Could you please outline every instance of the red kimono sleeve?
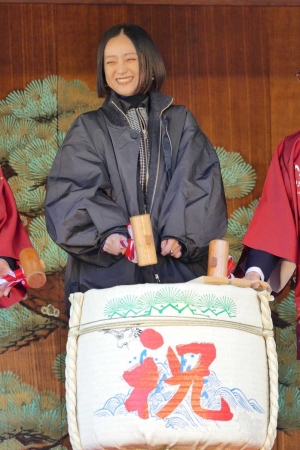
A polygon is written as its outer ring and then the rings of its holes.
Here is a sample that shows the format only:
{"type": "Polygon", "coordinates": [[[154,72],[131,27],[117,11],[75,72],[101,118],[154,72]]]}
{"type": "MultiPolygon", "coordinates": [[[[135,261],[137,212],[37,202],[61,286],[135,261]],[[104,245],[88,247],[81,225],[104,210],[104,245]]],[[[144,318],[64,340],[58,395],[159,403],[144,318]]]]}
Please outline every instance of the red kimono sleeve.
{"type": "MultiPolygon", "coordinates": [[[[20,252],[25,248],[32,247],[31,243],[24,228],[20,219],[12,192],[6,180],[3,175],[1,167],[0,168],[0,257],[7,257],[12,258],[18,261],[20,252]]],[[[12,288],[9,297],[0,297],[0,308],[5,308],[23,299],[26,294],[26,289],[20,284],[19,284],[12,288]]]]}

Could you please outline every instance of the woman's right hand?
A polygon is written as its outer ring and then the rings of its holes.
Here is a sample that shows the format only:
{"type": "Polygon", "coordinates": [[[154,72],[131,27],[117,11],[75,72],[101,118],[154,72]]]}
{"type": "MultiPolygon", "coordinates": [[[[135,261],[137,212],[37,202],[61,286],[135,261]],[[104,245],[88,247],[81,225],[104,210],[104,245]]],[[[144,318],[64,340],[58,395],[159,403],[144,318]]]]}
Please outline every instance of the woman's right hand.
{"type": "Polygon", "coordinates": [[[126,250],[126,249],[120,247],[120,242],[126,240],[126,238],[124,235],[120,235],[120,234],[115,233],[110,235],[106,238],[105,243],[102,249],[102,251],[103,251],[116,256],[120,254],[125,254],[126,250]]]}

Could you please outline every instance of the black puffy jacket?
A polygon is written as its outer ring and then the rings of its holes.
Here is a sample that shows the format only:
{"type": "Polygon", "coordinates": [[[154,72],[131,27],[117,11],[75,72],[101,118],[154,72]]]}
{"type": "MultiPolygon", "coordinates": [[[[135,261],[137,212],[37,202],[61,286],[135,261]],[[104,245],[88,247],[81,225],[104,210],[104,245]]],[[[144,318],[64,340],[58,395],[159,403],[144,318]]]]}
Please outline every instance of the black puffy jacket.
{"type": "Polygon", "coordinates": [[[72,125],[56,157],[48,178],[46,202],[45,206],[47,229],[52,239],[69,254],[65,284],[67,297],[71,292],[85,291],[91,288],[100,288],[156,281],[158,276],[161,282],[168,283],[184,282],[206,273],[206,265],[208,245],[211,240],[224,237],[227,226],[227,211],[219,163],[215,150],[198,125],[191,112],[182,106],[173,106],[171,97],[154,91],[149,94],[148,128],[150,152],[150,164],[147,194],[147,211],[150,215],[158,254],[158,265],[140,268],[123,256],[114,256],[100,251],[101,244],[108,235],[114,232],[126,233],[126,226],[131,216],[141,214],[141,193],[137,173],[138,167],[140,134],[130,128],[117,96],[113,91],[99,110],[86,113],[78,117],[72,125]],[[170,237],[176,238],[183,244],[184,254],[180,259],[160,255],[160,240],[170,237]]]}

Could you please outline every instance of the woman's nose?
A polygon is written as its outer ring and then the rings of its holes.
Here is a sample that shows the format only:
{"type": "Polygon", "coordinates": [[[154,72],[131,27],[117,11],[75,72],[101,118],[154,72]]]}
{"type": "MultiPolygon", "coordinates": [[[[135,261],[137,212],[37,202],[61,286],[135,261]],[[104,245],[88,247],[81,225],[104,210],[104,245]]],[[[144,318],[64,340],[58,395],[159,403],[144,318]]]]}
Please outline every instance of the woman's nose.
{"type": "Polygon", "coordinates": [[[117,72],[121,74],[125,73],[127,69],[126,64],[124,61],[119,61],[117,67],[117,72]]]}

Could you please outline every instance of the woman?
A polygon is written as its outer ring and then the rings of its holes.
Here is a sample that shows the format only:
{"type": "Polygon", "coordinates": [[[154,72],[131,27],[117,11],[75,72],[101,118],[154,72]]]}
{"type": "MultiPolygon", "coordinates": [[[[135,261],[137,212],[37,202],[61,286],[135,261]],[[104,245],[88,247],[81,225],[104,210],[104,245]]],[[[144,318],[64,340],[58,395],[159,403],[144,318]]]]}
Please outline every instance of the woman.
{"type": "Polygon", "coordinates": [[[49,176],[46,201],[46,219],[48,231],[53,240],[69,253],[66,277],[66,295],[78,291],[84,292],[91,288],[107,288],[112,286],[154,282],[175,283],[187,281],[206,273],[208,243],[213,239],[224,237],[227,225],[227,212],[218,158],[214,149],[197,124],[193,116],[184,106],[172,106],[172,98],[161,93],[160,89],[165,77],[165,68],[161,56],[148,34],[140,26],[129,24],[118,24],[109,29],[100,40],[98,51],[98,97],[106,96],[106,100],[100,109],[82,115],[73,123],[55,160],[49,176]],[[155,266],[139,267],[124,257],[120,242],[128,237],[126,226],[131,216],[150,213],[159,262],[155,266]]]}

